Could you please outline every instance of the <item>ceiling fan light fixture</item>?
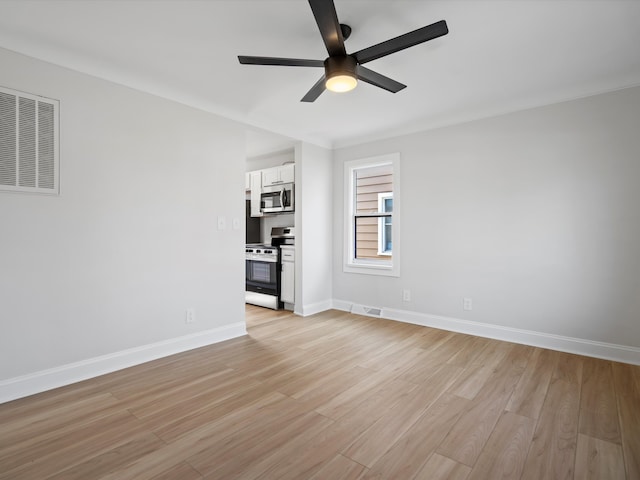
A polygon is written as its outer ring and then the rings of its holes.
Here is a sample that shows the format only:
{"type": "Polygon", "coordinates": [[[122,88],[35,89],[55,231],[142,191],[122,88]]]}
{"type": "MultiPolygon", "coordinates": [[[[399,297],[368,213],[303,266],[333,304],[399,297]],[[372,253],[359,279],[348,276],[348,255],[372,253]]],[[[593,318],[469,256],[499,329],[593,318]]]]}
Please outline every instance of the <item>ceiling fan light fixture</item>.
{"type": "Polygon", "coordinates": [[[325,85],[327,89],[334,92],[339,93],[347,92],[354,89],[357,85],[357,79],[350,75],[336,75],[326,80],[325,85]]]}
{"type": "Polygon", "coordinates": [[[355,59],[350,56],[337,56],[327,58],[324,63],[325,67],[325,86],[328,90],[339,93],[347,92],[354,89],[357,85],[357,81],[356,68],[357,64],[355,59]]]}

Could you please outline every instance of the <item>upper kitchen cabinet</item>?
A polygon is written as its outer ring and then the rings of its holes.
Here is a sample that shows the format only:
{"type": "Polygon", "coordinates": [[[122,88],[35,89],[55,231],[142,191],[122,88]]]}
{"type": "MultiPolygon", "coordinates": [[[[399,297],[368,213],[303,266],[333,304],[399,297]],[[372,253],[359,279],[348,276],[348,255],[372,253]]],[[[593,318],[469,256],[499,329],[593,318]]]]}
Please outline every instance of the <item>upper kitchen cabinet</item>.
{"type": "Polygon", "coordinates": [[[287,183],[294,183],[295,179],[295,173],[294,164],[287,164],[262,170],[262,187],[277,185],[287,183]]]}

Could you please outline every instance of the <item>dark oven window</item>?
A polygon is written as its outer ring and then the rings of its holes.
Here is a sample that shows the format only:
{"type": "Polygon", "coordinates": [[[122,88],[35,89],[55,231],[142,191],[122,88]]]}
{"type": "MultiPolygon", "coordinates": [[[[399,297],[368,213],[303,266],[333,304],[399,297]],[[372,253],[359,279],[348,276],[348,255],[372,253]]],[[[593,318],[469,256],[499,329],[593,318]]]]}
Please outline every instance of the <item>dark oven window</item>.
{"type": "Polygon", "coordinates": [[[268,262],[263,262],[252,260],[254,261],[247,261],[247,279],[256,282],[271,284],[275,284],[276,280],[276,263],[268,262]]]}

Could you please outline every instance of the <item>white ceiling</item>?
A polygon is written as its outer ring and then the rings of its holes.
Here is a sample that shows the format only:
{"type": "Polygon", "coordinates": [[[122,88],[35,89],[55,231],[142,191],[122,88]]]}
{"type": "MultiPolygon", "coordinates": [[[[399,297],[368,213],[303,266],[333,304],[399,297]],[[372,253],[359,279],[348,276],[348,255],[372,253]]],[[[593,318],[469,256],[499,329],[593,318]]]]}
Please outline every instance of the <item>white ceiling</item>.
{"type": "MultiPolygon", "coordinates": [[[[298,101],[322,75],[322,68],[243,66],[238,63],[237,54],[322,59],[328,56],[308,4],[305,0],[126,0],[0,0],[0,46],[207,110],[285,136],[333,147],[484,117],[640,84],[640,0],[483,0],[409,1],[335,0],[339,20],[352,26],[353,32],[345,47],[353,52],[445,18],[451,31],[448,35],[368,63],[367,67],[409,86],[395,95],[362,82],[354,91],[344,94],[324,92],[314,104],[298,101]]],[[[286,144],[289,139],[258,131],[248,134],[250,156],[286,144]]]]}

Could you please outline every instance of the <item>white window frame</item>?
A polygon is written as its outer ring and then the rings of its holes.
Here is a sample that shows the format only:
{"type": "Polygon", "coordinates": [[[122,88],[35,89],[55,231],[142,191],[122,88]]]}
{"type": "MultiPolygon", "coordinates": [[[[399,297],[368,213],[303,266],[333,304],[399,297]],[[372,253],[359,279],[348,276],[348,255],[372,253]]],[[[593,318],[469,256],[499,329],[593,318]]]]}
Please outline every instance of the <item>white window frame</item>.
{"type": "Polygon", "coordinates": [[[343,269],[344,273],[351,273],[400,277],[400,247],[401,243],[400,232],[401,217],[400,186],[400,153],[392,153],[384,155],[348,161],[344,165],[344,232],[343,269]],[[355,259],[355,191],[354,172],[360,168],[380,166],[390,164],[393,168],[393,195],[394,199],[392,229],[392,251],[389,259],[355,259]]]}

